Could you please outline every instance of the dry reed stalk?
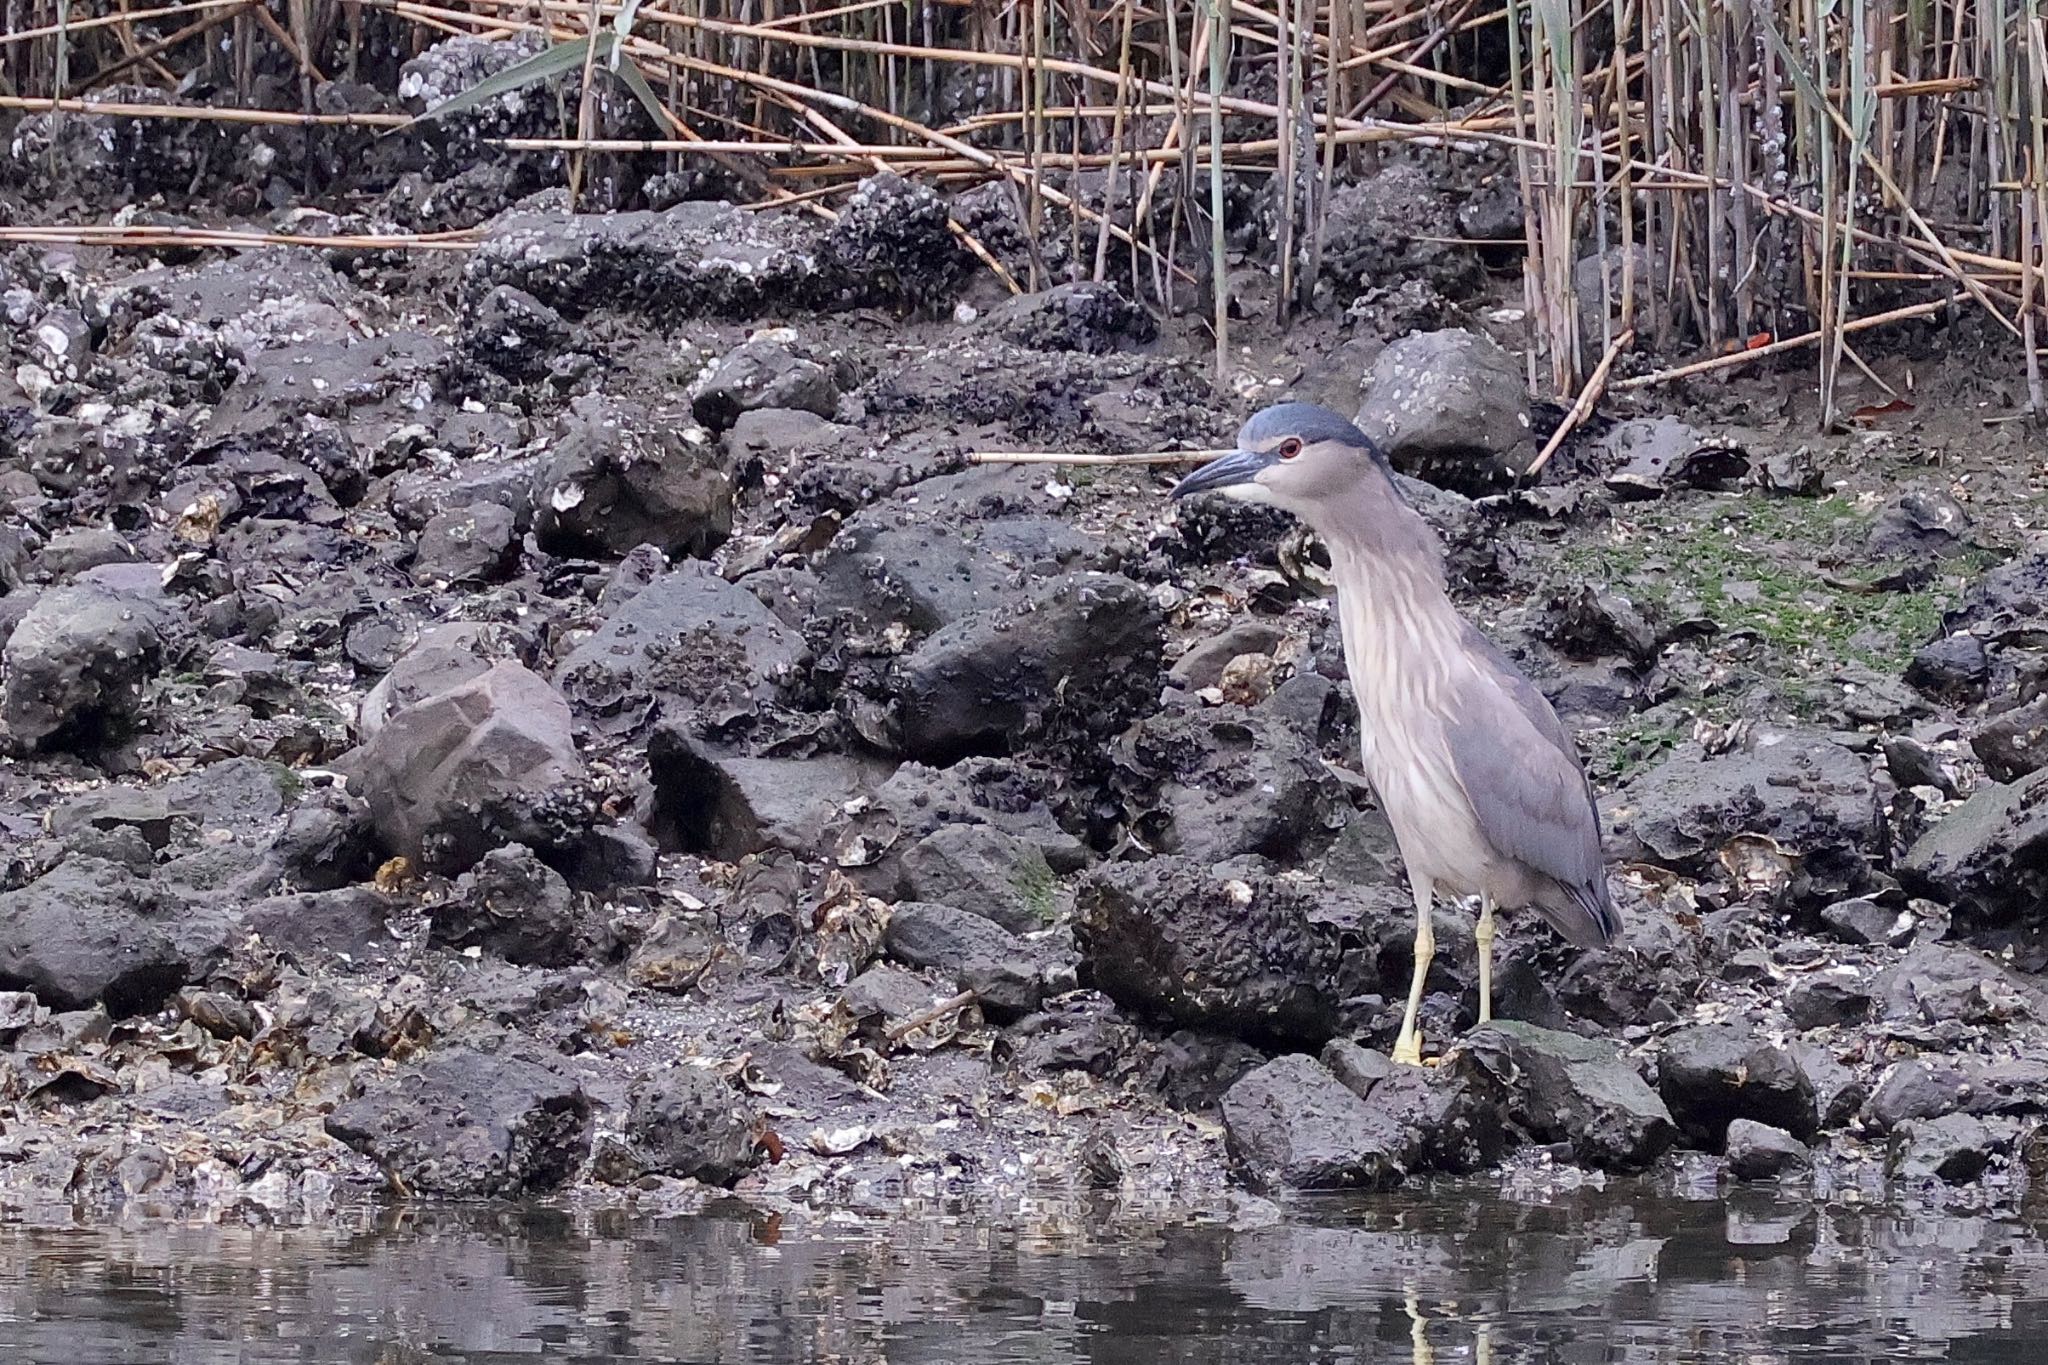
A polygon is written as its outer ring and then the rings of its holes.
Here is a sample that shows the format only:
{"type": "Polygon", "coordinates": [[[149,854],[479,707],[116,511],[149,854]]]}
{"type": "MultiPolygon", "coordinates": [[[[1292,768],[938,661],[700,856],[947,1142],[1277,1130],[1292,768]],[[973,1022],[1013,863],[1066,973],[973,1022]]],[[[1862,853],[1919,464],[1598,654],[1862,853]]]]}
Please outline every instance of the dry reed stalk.
{"type": "Polygon", "coordinates": [[[1607,386],[1608,377],[1619,356],[1634,343],[1635,333],[1631,327],[1614,337],[1574,403],[1535,459],[1524,472],[1523,477],[1532,479],[1540,473],[1571,433],[1590,415],[1607,386]]]}
{"type": "Polygon", "coordinates": [[[970,464],[1062,465],[1086,466],[1149,465],[1210,462],[1232,452],[1228,449],[1202,449],[1183,451],[1159,451],[1112,454],[1050,452],[983,451],[971,452],[966,457],[970,464]]]}
{"type": "Polygon", "coordinates": [[[409,116],[384,114],[311,114],[212,106],[181,106],[95,102],[74,98],[60,99],[19,96],[0,96],[0,108],[32,112],[84,113],[110,117],[281,126],[347,126],[388,129],[409,126],[413,121],[409,116]]]}

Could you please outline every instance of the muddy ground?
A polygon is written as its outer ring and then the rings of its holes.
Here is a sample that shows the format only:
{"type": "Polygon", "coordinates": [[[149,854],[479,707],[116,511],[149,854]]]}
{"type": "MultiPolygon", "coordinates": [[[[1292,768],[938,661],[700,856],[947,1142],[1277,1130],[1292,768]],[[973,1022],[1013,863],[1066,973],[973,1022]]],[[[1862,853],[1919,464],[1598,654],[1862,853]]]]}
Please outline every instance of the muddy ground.
{"type": "MultiPolygon", "coordinates": [[[[1032,256],[1007,197],[872,180],[832,220],[730,206],[716,177],[599,176],[622,210],[572,216],[550,168],[478,150],[499,110],[404,148],[76,118],[15,125],[4,210],[15,220],[203,222],[301,234],[482,225],[482,244],[452,252],[11,247],[0,258],[0,639],[0,1199],[309,1212],[349,1197],[544,1194],[685,1208],[724,1186],[753,1199],[863,1207],[1081,1186],[1172,1205],[1491,1169],[1541,1184],[1639,1170],[2011,1206],[2048,1170],[2048,829],[2039,738],[2048,731],[2048,542],[2038,541],[2043,452],[2012,357],[1961,315],[1887,333],[1823,434],[1805,362],[1614,394],[1535,482],[1515,482],[1558,414],[1524,399],[1519,266],[1502,247],[1501,165],[1427,153],[1346,174],[1316,310],[1278,330],[1256,186],[1239,187],[1232,380],[1219,391],[1202,324],[1136,306],[1130,270],[1014,300],[947,230],[948,212],[1025,279],[1032,256]],[[1421,1073],[1385,1063],[1409,972],[1412,913],[1386,827],[1356,770],[1356,721],[1316,545],[1276,514],[1166,495],[1172,470],[971,466],[970,450],[1207,448],[1277,396],[1322,400],[1382,438],[1447,546],[1460,602],[1536,678],[1578,736],[1600,793],[1625,937],[1590,953],[1510,916],[1495,969],[1503,1025],[1478,1031],[1469,918],[1440,908],[1421,1073]]],[[[478,53],[451,43],[400,87],[414,103],[478,53]]],[[[1049,276],[1090,253],[1075,232],[1038,253],[1049,276]]],[[[1623,378],[1698,355],[1677,344],[1627,359],[1623,378]]]]}

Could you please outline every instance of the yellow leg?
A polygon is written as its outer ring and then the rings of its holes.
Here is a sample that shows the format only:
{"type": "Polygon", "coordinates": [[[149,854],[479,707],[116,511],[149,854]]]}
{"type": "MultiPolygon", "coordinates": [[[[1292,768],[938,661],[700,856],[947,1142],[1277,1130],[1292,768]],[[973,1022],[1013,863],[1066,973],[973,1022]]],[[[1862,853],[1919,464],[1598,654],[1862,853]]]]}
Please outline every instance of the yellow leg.
{"type": "Polygon", "coordinates": [[[1480,999],[1479,1003],[1478,1022],[1483,1025],[1491,1020],[1491,958],[1495,934],[1494,909],[1490,896],[1482,895],[1480,912],[1475,932],[1478,954],[1480,999]]]}
{"type": "Polygon", "coordinates": [[[1428,880],[1411,877],[1417,906],[1417,927],[1414,945],[1414,972],[1402,1024],[1392,1054],[1392,1060],[1398,1064],[1421,1065],[1421,1040],[1417,1031],[1417,1017],[1424,990],[1425,979],[1434,953],[1434,939],[1431,913],[1432,887],[1428,880]]]}

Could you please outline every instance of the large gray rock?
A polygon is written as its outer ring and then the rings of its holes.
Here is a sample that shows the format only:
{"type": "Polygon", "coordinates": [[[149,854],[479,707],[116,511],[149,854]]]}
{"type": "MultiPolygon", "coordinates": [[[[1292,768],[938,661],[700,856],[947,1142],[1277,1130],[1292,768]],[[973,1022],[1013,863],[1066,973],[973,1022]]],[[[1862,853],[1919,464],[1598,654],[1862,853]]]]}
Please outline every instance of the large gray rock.
{"type": "Polygon", "coordinates": [[[1785,1130],[1745,1119],[1737,1119],[1729,1125],[1726,1136],[1726,1152],[1730,1173],[1740,1180],[1760,1180],[1771,1179],[1811,1165],[1811,1155],[1805,1145],[1785,1130]]]}
{"type": "Polygon", "coordinates": [[[1045,351],[1074,351],[1096,354],[1133,349],[1157,339],[1157,325],[1149,312],[1133,303],[1112,284],[1097,282],[1060,283],[1049,289],[1012,298],[990,312],[989,327],[1021,345],[1045,351]]]}
{"type": "Polygon", "coordinates": [[[2028,1019],[2048,1021],[2048,988],[1967,946],[1944,943],[1920,943],[1880,974],[1874,988],[1881,1017],[1893,1021],[1931,1025],[1952,1021],[1964,1024],[2001,1026],[2028,1019]]]}
{"type": "Polygon", "coordinates": [[[985,917],[940,904],[905,901],[894,907],[884,934],[884,945],[890,956],[913,967],[936,969],[952,976],[961,988],[975,990],[983,1013],[996,1022],[1010,1022],[1037,1009],[1047,991],[1041,954],[1015,935],[985,917]]]}
{"type": "Polygon", "coordinates": [[[1758,876],[1783,895],[1824,904],[1862,890],[1869,878],[1867,856],[1880,848],[1880,827],[1866,761],[1817,731],[1758,727],[1746,747],[1711,756],[1689,743],[1603,803],[1610,851],[1624,857],[1658,863],[1694,875],[1758,876]],[[1737,859],[1733,869],[1722,864],[1723,856],[1737,859]]]}
{"type": "Polygon", "coordinates": [[[1060,905],[1060,888],[1039,846],[990,825],[961,824],[940,827],[903,853],[902,870],[905,887],[915,899],[943,903],[987,919],[1016,934],[1045,928],[1053,919],[1060,905]]]}
{"type": "Polygon", "coordinates": [[[1315,748],[1282,719],[1268,711],[1231,707],[1170,709],[1140,721],[1117,741],[1118,778],[1134,828],[1150,848],[1212,862],[1244,854],[1257,854],[1290,864],[1312,856],[1328,845],[1348,813],[1346,794],[1315,748]]]}
{"type": "Polygon", "coordinates": [[[0,652],[0,720],[16,741],[33,748],[62,742],[72,733],[86,739],[132,722],[140,706],[143,686],[163,662],[163,608],[155,602],[83,584],[45,592],[16,626],[0,652]]]}
{"type": "Polygon", "coordinates": [[[96,857],[73,856],[25,887],[0,895],[0,988],[33,991],[44,1004],[56,1009],[82,1009],[99,1002],[117,1016],[148,1012],[221,959],[231,930],[226,908],[183,901],[117,864],[96,857]]]}
{"type": "Polygon", "coordinates": [[[1539,1028],[1523,1022],[1497,1020],[1472,1032],[1459,1044],[1472,1064],[1499,1088],[1507,1115],[1541,1141],[1571,1143],[1576,1160],[1600,1169],[1639,1170],[1654,1162],[1675,1140],[1678,1130],[1665,1103],[1613,1045],[1539,1028]]]}
{"type": "Polygon", "coordinates": [[[683,416],[600,395],[587,395],[572,401],[535,475],[533,493],[533,530],[542,547],[571,554],[621,555],[648,543],[673,556],[703,557],[725,541],[731,533],[733,489],[716,445],[687,440],[683,416]]]}
{"type": "Polygon", "coordinates": [[[829,228],[796,214],[750,214],[724,202],[686,201],[664,210],[572,215],[520,210],[499,217],[464,265],[464,296],[480,298],[499,284],[513,285],[572,318],[599,309],[645,313],[669,322],[697,316],[749,317],[771,311],[937,303],[958,288],[971,261],[950,233],[946,204],[928,188],[887,174],[862,182],[829,228]]]}
{"type": "Polygon", "coordinates": [[[1406,1068],[1377,1082],[1362,1099],[1321,1063],[1307,1056],[1289,1054],[1246,1073],[1227,1090],[1220,1105],[1233,1164],[1250,1185],[1268,1191],[1387,1187],[1414,1173],[1466,1173],[1497,1161],[1505,1143],[1498,1109],[1462,1077],[1406,1068]]]}
{"type": "Polygon", "coordinates": [[[1937,1180],[1956,1186],[1976,1179],[1987,1168],[1998,1144],[1991,1131],[1982,1121],[1968,1115],[1952,1114],[1904,1125],[1893,1136],[1887,1151],[1886,1172],[1897,1179],[1919,1182],[1937,1180]]]}
{"type": "Polygon", "coordinates": [[[414,1194],[460,1198],[509,1197],[547,1191],[572,1177],[589,1152],[590,1104],[579,1085],[542,1054],[510,1050],[490,1053],[455,1047],[388,1075],[370,1074],[362,1093],[338,1106],[325,1121],[327,1133],[371,1159],[414,1194]]]}
{"type": "Polygon", "coordinates": [[[572,889],[559,874],[540,861],[531,849],[515,844],[486,853],[429,912],[431,941],[456,948],[477,948],[517,964],[537,966],[569,966],[582,959],[588,946],[572,889]]]}
{"type": "Polygon", "coordinates": [[[1742,1024],[1691,1025],[1666,1036],[1659,1066],[1659,1089],[1690,1143],[1713,1150],[1722,1147],[1729,1123],[1742,1117],[1781,1128],[1806,1141],[1817,1131],[1818,1118],[1814,1087],[1789,1050],[1775,1045],[1742,1024]]]}
{"type": "Polygon", "coordinates": [[[418,538],[412,572],[416,581],[447,583],[490,583],[501,577],[518,546],[518,517],[510,509],[490,501],[479,501],[464,507],[438,512],[427,520],[418,538]]]}
{"type": "Polygon", "coordinates": [[[656,836],[676,848],[733,862],[768,848],[783,848],[809,857],[827,846],[827,830],[841,817],[845,807],[888,775],[888,765],[851,755],[823,755],[805,758],[753,758],[719,753],[675,724],[663,723],[649,737],[648,758],[654,786],[656,836]]]}
{"type": "Polygon", "coordinates": [[[605,723],[634,724],[655,704],[670,716],[714,701],[740,703],[772,697],[777,684],[808,658],[803,640],[747,589],[727,582],[703,563],[682,563],[625,600],[593,635],[576,646],[555,673],[564,694],[582,712],[605,723]]]}
{"type": "Polygon", "coordinates": [[[845,612],[862,631],[876,632],[898,622],[919,633],[933,631],[984,610],[1014,602],[1032,565],[1075,562],[1097,548],[1065,521],[1052,516],[1008,515],[985,520],[967,519],[948,511],[925,512],[927,483],[920,486],[920,508],[909,512],[884,506],[853,516],[817,560],[818,587],[816,610],[821,615],[845,612]]]}
{"type": "Polygon", "coordinates": [[[727,1186],[761,1160],[762,1121],[729,1085],[710,1071],[683,1064],[644,1079],[634,1087],[626,1114],[621,1151],[601,1154],[598,1171],[607,1178],[622,1181],[648,1174],[694,1179],[713,1186],[727,1186]]]}
{"type": "Polygon", "coordinates": [[[830,372],[817,362],[797,354],[779,341],[760,338],[747,341],[723,357],[697,387],[691,402],[696,419],[718,432],[731,428],[743,413],[767,409],[795,410],[830,418],[836,409],[840,391],[830,372]]]}
{"type": "Polygon", "coordinates": [[[475,677],[396,712],[356,754],[361,785],[377,834],[391,851],[410,857],[432,871],[460,873],[493,849],[515,842],[553,851],[573,842],[590,821],[580,796],[586,769],[574,743],[569,705],[548,682],[516,663],[501,662],[475,677]]]}
{"type": "Polygon", "coordinates": [[[904,657],[891,673],[886,697],[869,697],[854,705],[853,723],[870,742],[910,757],[942,761],[973,752],[1007,748],[1020,737],[1060,722],[1105,739],[1155,692],[1164,647],[1159,612],[1143,587],[1117,574],[1066,574],[1037,584],[1007,604],[984,610],[937,631],[904,657]]]}
{"type": "MultiPolygon", "coordinates": [[[[1143,862],[1109,864],[1085,876],[1077,888],[1074,927],[1087,978],[1124,1007],[1193,1027],[1288,1043],[1322,1044],[1354,1023],[1351,1002],[1371,994],[1404,990],[1412,967],[1413,907],[1405,892],[1391,887],[1337,885],[1299,876],[1276,876],[1216,869],[1188,858],[1162,857],[1143,862]]],[[[1441,921],[1432,980],[1441,986],[1470,934],[1446,918],[1441,921]]]]}
{"type": "Polygon", "coordinates": [[[1951,810],[1911,844],[1897,866],[1900,879],[1910,890],[1944,902],[1965,915],[1993,921],[2035,921],[2048,901],[2048,793],[2048,770],[2034,772],[2012,784],[1987,783],[1951,810]]]}
{"type": "Polygon", "coordinates": [[[1526,385],[1521,366],[1500,346],[1478,333],[1449,329],[1408,335],[1388,345],[1376,358],[1356,423],[1399,469],[1462,490],[1482,490],[1519,471],[1534,457],[1526,385]]]}

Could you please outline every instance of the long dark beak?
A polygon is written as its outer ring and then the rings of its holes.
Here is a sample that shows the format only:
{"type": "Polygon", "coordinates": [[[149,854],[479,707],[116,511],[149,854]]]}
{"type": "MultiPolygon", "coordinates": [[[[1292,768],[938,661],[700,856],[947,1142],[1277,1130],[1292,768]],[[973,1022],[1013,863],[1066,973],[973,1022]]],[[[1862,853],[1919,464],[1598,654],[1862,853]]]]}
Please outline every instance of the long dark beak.
{"type": "Polygon", "coordinates": [[[1171,496],[1176,499],[1198,492],[1223,488],[1252,481],[1262,471],[1274,462],[1274,456],[1243,450],[1236,450],[1209,463],[1186,476],[1173,488],[1171,496]]]}

